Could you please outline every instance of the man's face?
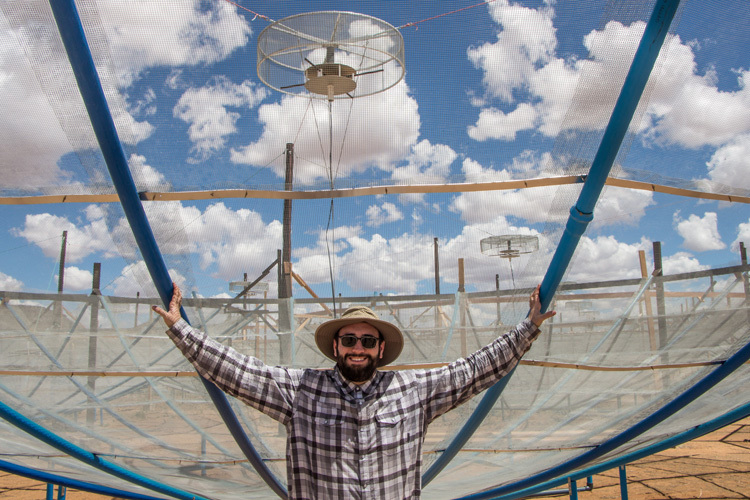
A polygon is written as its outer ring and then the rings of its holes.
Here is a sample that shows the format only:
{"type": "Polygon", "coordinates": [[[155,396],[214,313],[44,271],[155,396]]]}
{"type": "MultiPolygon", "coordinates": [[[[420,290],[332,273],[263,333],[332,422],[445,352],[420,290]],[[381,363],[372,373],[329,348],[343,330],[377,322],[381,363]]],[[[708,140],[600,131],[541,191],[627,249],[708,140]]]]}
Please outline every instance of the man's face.
{"type": "Polygon", "coordinates": [[[370,379],[377,367],[378,361],[382,358],[385,342],[380,340],[380,334],[376,328],[366,323],[355,323],[341,328],[333,342],[333,347],[339,369],[345,378],[356,383],[362,383],[370,379]],[[369,339],[378,339],[373,347],[364,347],[362,338],[367,345],[369,339]],[[352,337],[358,339],[351,345],[353,341],[352,337]]]}

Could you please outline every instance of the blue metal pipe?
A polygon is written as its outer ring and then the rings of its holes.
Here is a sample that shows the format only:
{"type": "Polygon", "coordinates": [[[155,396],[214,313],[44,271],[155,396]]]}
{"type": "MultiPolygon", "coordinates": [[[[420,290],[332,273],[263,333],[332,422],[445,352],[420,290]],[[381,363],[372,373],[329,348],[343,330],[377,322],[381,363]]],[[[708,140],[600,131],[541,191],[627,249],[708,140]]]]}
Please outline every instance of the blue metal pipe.
{"type": "MultiPolygon", "coordinates": [[[[173,288],[167,267],[157,245],[141,203],[100,82],[78,13],[73,0],[51,0],[50,5],[98,142],[124,211],[141,253],[161,299],[165,305],[170,302],[173,288]]],[[[282,498],[286,498],[287,494],[285,487],[268,468],[243,431],[224,394],[215,386],[201,377],[202,381],[212,400],[238,445],[264,481],[282,498]]],[[[181,315],[187,320],[184,308],[181,315]]]]}
{"type": "Polygon", "coordinates": [[[750,359],[750,343],[748,343],[720,365],[684,392],[655,412],[626,430],[603,442],[594,448],[557,466],[515,483],[460,498],[464,500],[494,499],[502,495],[530,487],[545,481],[562,476],[612,451],[662,422],[695,400],[720,382],[750,359]]]}
{"type": "MultiPolygon", "coordinates": [[[[543,312],[547,310],[577,247],[580,238],[593,218],[593,209],[605,183],[633,116],[678,6],[680,0],[658,0],[648,22],[597,152],[576,205],[571,208],[567,224],[541,285],[540,294],[543,312]]],[[[467,442],[496,403],[512,372],[504,378],[505,384],[497,390],[495,385],[487,391],[467,422],[457,434],[447,449],[451,449],[454,454],[467,442]]],[[[434,464],[423,477],[423,484],[434,478],[453,457],[441,461],[440,469],[434,464]]]]}
{"type": "Polygon", "coordinates": [[[12,474],[25,477],[34,480],[59,485],[77,490],[84,491],[107,496],[132,500],[163,500],[162,498],[138,494],[72,479],[57,475],[39,471],[0,460],[0,470],[12,474]]]}
{"type": "Polygon", "coordinates": [[[568,222],[541,286],[542,310],[546,311],[570,262],[581,236],[593,218],[593,212],[634,114],[679,4],[679,0],[657,0],[640,42],[594,159],[576,204],[571,210],[568,222]]]}
{"type": "Polygon", "coordinates": [[[97,469],[101,470],[119,478],[163,494],[183,500],[207,500],[202,497],[168,486],[132,472],[79,447],[42,427],[0,401],[0,416],[11,424],[33,436],[52,447],[97,469]]]}
{"type": "MultiPolygon", "coordinates": [[[[698,438],[732,423],[750,416],[750,403],[746,403],[738,408],[707,422],[682,432],[669,438],[641,449],[579,471],[570,476],[577,479],[602,473],[616,467],[633,462],[698,438]]],[[[564,477],[555,479],[515,493],[494,498],[493,500],[510,500],[520,498],[524,498],[537,492],[563,484],[566,480],[564,477]]]]}

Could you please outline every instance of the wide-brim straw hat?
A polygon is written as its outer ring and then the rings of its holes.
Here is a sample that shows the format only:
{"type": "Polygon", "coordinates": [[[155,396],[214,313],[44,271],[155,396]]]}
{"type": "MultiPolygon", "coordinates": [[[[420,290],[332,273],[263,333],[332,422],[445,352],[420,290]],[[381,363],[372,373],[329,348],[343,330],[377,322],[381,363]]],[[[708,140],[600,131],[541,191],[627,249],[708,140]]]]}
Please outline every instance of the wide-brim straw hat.
{"type": "Polygon", "coordinates": [[[333,346],[333,340],[337,332],[343,327],[351,324],[362,323],[370,324],[380,332],[386,342],[383,356],[379,361],[378,366],[384,366],[396,360],[402,351],[404,342],[402,333],[399,328],[389,322],[382,320],[369,308],[365,306],[355,306],[347,309],[339,318],[330,320],[319,325],[315,332],[315,341],[321,352],[329,358],[335,361],[333,346]]]}

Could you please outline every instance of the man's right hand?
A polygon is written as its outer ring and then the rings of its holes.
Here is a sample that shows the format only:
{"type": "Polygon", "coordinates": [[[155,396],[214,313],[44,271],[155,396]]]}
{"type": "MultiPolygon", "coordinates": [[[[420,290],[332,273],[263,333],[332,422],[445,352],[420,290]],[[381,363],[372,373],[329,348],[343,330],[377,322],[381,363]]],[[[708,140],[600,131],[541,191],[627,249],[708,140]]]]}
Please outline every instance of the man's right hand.
{"type": "Polygon", "coordinates": [[[182,299],[182,294],[180,288],[173,282],[173,295],[169,305],[169,309],[165,311],[165,310],[158,306],[152,306],[152,310],[162,317],[168,328],[171,328],[181,317],[180,311],[182,299]]]}

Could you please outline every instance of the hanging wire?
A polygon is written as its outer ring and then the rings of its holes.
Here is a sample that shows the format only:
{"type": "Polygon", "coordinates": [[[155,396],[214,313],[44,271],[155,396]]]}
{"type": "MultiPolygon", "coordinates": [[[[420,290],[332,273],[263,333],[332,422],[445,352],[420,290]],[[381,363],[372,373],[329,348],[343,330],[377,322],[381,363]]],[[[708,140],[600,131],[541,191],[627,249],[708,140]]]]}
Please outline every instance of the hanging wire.
{"type": "Polygon", "coordinates": [[[407,23],[401,26],[397,27],[399,30],[403,28],[415,26],[415,27],[419,24],[424,22],[429,21],[460,12],[491,3],[497,0],[485,0],[485,1],[465,7],[441,14],[436,15],[419,21],[407,23]]]}
{"type": "Polygon", "coordinates": [[[223,0],[226,2],[238,8],[246,11],[254,15],[253,21],[257,18],[259,17],[271,23],[275,22],[274,20],[266,16],[251,10],[231,0],[223,0]]]}

